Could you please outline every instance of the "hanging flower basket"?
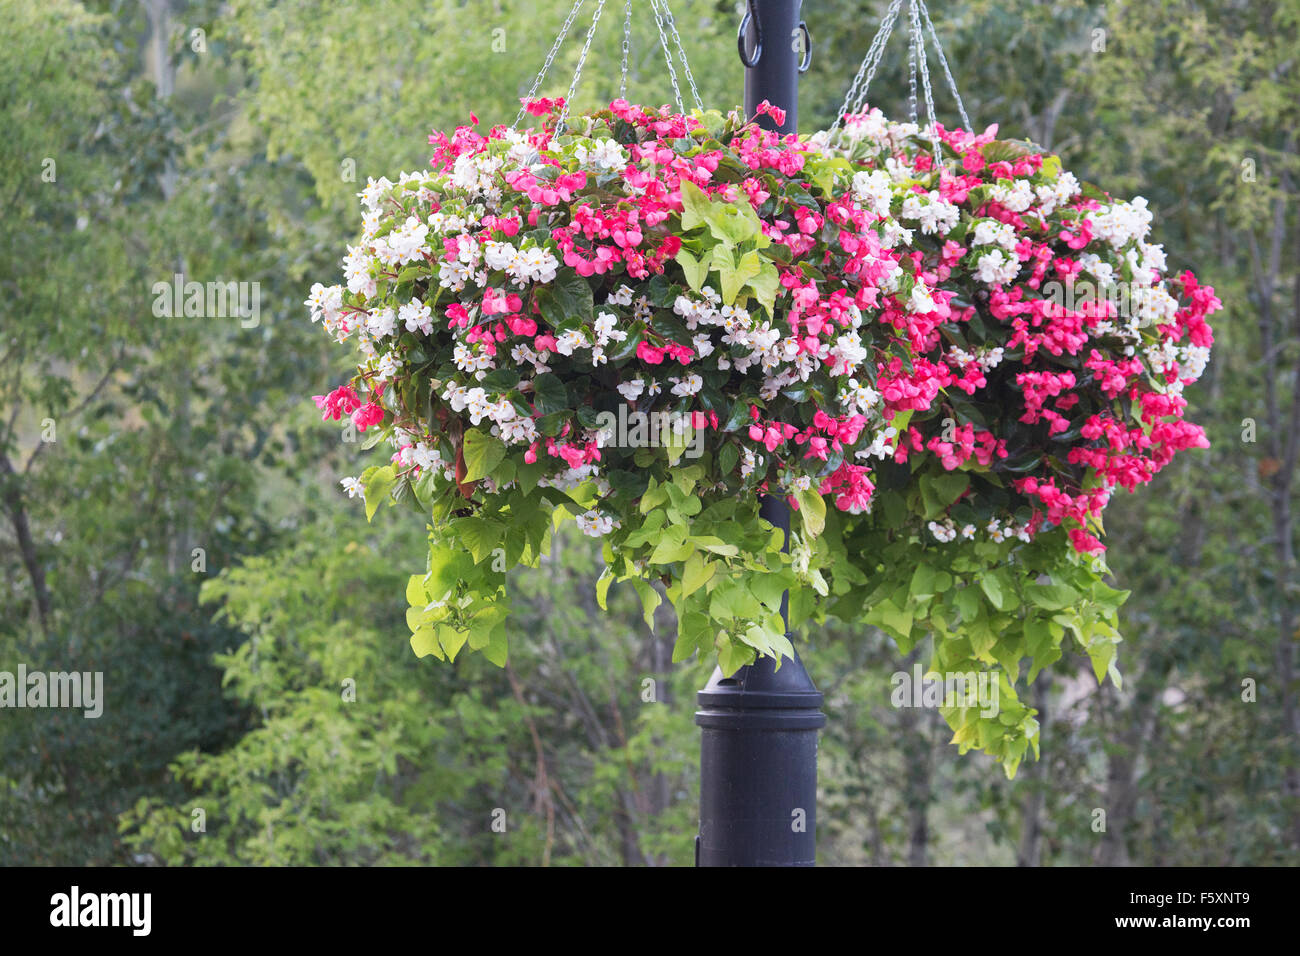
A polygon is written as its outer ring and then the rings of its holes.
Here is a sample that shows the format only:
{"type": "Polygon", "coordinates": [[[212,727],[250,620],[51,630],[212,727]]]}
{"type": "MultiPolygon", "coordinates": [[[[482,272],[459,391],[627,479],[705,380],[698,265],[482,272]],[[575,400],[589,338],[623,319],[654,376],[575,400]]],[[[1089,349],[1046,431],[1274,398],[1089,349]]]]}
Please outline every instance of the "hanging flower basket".
{"type": "Polygon", "coordinates": [[[1121,202],[1078,180],[1033,146],[936,126],[937,140],[870,110],[851,114],[836,135],[778,136],[730,112],[677,113],[616,102],[554,131],[563,100],[528,102],[537,128],[434,133],[432,170],[366,184],[361,238],[346,253],[344,285],[314,285],[307,306],[330,334],[361,352],[356,378],[315,400],[327,419],[344,419],[394,451],[390,461],[341,482],[371,513],[389,497],[430,525],[430,563],[410,579],[408,620],[416,654],[453,658],[467,646],[502,664],[507,653],[505,571],[543,556],[554,528],[568,518],[603,544],[606,567],[596,587],[601,604],[612,581],[631,582],[650,617],[664,590],[680,622],[674,660],[714,653],[727,673],[761,655],[792,655],[779,612],[782,592],[791,590],[791,626],[823,611],[885,627],[905,649],[926,633],[936,634],[936,666],[995,671],[1003,689],[1001,716],[989,722],[946,708],[963,747],[978,746],[1014,766],[1037,731],[1014,695],[1022,657],[1039,669],[1055,659],[1067,634],[1091,656],[1099,678],[1114,670],[1118,592],[1103,583],[1102,511],[1114,490],[1147,483],[1180,449],[1207,446],[1202,429],[1184,420],[1183,388],[1202,373],[1213,337],[1205,318],[1220,302],[1188,272],[1169,276],[1162,247],[1149,243],[1146,201],[1121,202]],[[758,513],[760,495],[784,496],[798,513],[790,556],[758,513]]]}

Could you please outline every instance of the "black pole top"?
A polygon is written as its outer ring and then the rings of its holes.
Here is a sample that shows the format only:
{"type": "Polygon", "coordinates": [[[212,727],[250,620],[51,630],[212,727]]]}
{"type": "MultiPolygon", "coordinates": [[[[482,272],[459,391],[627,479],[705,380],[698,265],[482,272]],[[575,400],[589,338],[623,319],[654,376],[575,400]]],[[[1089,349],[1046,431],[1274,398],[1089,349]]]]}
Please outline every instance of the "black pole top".
{"type": "Polygon", "coordinates": [[[811,60],[811,42],[807,25],[800,18],[801,0],[747,0],[747,10],[741,22],[737,40],[739,56],[745,68],[745,111],[747,117],[754,118],[758,105],[765,100],[786,112],[785,122],[778,126],[768,114],[758,118],[759,125],[785,134],[798,131],[798,75],[808,70],[811,60]],[[796,50],[795,37],[802,41],[802,55],[796,50]]]}

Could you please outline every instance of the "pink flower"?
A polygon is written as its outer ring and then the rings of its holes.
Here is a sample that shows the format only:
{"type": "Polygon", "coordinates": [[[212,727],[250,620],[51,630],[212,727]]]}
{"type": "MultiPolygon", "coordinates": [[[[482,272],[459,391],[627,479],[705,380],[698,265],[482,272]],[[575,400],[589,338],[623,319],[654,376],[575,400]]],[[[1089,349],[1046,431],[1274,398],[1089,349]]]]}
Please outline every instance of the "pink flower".
{"type": "Polygon", "coordinates": [[[638,359],[647,364],[654,365],[658,365],[663,363],[666,349],[653,347],[649,342],[643,340],[638,344],[636,352],[638,359]]]}
{"type": "Polygon", "coordinates": [[[381,423],[384,416],[383,409],[377,404],[370,402],[355,410],[351,416],[353,424],[361,431],[365,431],[369,426],[381,423]]]}
{"type": "Polygon", "coordinates": [[[319,409],[323,411],[322,420],[339,420],[343,414],[350,414],[362,404],[356,392],[349,386],[344,385],[338,388],[326,396],[313,396],[313,400],[319,409]]]}
{"type": "Polygon", "coordinates": [[[756,108],[755,115],[769,115],[777,127],[784,126],[786,119],[786,110],[772,105],[769,101],[765,99],[756,108]]]}

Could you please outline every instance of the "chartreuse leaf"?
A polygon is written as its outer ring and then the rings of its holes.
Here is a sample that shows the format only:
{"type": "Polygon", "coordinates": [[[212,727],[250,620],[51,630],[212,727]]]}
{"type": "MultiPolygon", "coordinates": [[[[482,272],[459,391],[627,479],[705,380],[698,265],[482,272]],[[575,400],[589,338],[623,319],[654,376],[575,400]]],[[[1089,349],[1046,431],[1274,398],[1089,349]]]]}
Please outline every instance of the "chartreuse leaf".
{"type": "Polygon", "coordinates": [[[691,252],[683,246],[675,256],[675,260],[681,267],[688,284],[693,291],[698,292],[702,289],[707,279],[709,268],[709,257],[698,258],[691,252]]]}
{"type": "Polygon", "coordinates": [[[798,492],[796,496],[799,506],[799,512],[805,529],[810,537],[815,537],[821,535],[825,527],[826,513],[826,505],[823,496],[814,488],[809,488],[798,492]]]}
{"type": "Polygon", "coordinates": [[[412,635],[410,642],[413,650],[417,657],[421,658],[432,655],[441,660],[446,659],[438,639],[438,625],[424,624],[419,627],[412,635]]]}
{"type": "Polygon", "coordinates": [[[500,440],[477,429],[469,429],[463,435],[463,452],[466,468],[465,481],[473,481],[489,476],[506,455],[506,448],[500,440]]]}
{"type": "Polygon", "coordinates": [[[442,623],[438,628],[438,639],[449,660],[454,661],[458,653],[467,641],[469,632],[442,623]]]}
{"type": "Polygon", "coordinates": [[[491,632],[488,645],[483,650],[484,656],[491,662],[499,667],[504,667],[508,657],[508,641],[504,626],[500,626],[491,632]]]}
{"type": "Polygon", "coordinates": [[[371,520],[381,501],[386,498],[396,482],[396,474],[393,466],[389,465],[368,470],[363,475],[361,480],[364,488],[367,520],[371,520]]]}
{"type": "Polygon", "coordinates": [[[725,677],[731,676],[742,667],[753,663],[756,658],[756,653],[753,648],[741,642],[735,641],[725,634],[720,636],[717,641],[718,657],[719,666],[725,677]]]}
{"type": "Polygon", "coordinates": [[[714,248],[711,261],[712,267],[719,275],[723,301],[727,304],[734,304],[741,289],[752,278],[758,275],[761,269],[761,264],[758,254],[752,251],[737,257],[732,249],[720,244],[714,248]]]}
{"type": "Polygon", "coordinates": [[[681,582],[681,592],[683,597],[690,595],[706,584],[715,575],[718,564],[711,561],[706,562],[701,552],[695,550],[686,561],[681,582]]]}
{"type": "Polygon", "coordinates": [[[692,182],[683,177],[680,189],[683,206],[683,210],[681,223],[683,231],[689,231],[707,223],[710,212],[710,201],[706,194],[692,182]]]}
{"type": "Polygon", "coordinates": [[[769,315],[774,314],[774,303],[776,295],[780,287],[778,270],[771,262],[763,262],[757,274],[751,277],[748,282],[748,287],[752,289],[758,302],[766,309],[769,315]]]}
{"type": "Polygon", "coordinates": [[[607,610],[607,599],[608,591],[616,576],[608,564],[603,570],[596,584],[596,594],[598,605],[602,610],[607,610]]]}
{"type": "Polygon", "coordinates": [[[662,601],[660,594],[644,580],[639,578],[630,578],[631,582],[641,599],[643,608],[643,618],[648,628],[654,629],[654,613],[662,601]]]}

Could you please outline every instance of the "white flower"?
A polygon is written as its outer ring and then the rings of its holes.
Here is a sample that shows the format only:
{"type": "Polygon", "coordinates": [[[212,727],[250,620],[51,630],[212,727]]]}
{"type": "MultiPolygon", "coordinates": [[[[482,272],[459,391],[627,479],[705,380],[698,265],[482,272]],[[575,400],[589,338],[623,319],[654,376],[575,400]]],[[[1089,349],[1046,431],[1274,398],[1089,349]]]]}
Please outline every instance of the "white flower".
{"type": "Polygon", "coordinates": [[[938,541],[945,543],[953,541],[957,536],[958,533],[950,518],[945,520],[943,524],[933,521],[929,522],[928,527],[931,532],[938,541]]]}
{"type": "Polygon", "coordinates": [[[374,294],[376,287],[376,282],[370,275],[373,259],[364,248],[348,246],[346,255],[343,262],[345,277],[347,281],[348,291],[354,294],[365,294],[368,298],[374,294]]]}
{"type": "Polygon", "coordinates": [[[1103,239],[1117,249],[1134,240],[1143,240],[1148,233],[1153,216],[1144,197],[1136,197],[1130,202],[1118,202],[1110,206],[1104,206],[1092,212],[1091,219],[1094,236],[1103,239]]]}
{"type": "Polygon", "coordinates": [[[377,339],[392,335],[396,329],[397,315],[391,308],[384,308],[372,313],[365,320],[365,330],[377,339]]]}
{"type": "Polygon", "coordinates": [[[977,222],[971,244],[972,246],[987,245],[995,245],[1009,252],[1013,252],[1017,244],[1017,237],[1014,229],[1011,225],[990,219],[985,219],[977,222]]]}
{"type": "Polygon", "coordinates": [[[392,188],[393,184],[387,179],[382,177],[377,181],[368,176],[366,187],[360,192],[356,194],[361,200],[364,207],[369,210],[374,210],[381,200],[386,192],[392,188]]]}
{"type": "Polygon", "coordinates": [[[996,201],[1010,210],[1017,213],[1026,211],[1034,201],[1035,196],[1031,185],[1027,180],[1019,179],[1011,188],[1000,184],[994,186],[991,191],[991,197],[996,201]]]}
{"type": "Polygon", "coordinates": [[[571,356],[575,349],[590,347],[589,343],[581,331],[577,330],[572,330],[565,333],[557,339],[555,349],[560,355],[571,356]]]}
{"type": "Polygon", "coordinates": [[[625,167],[627,158],[622,147],[614,141],[609,139],[598,140],[594,148],[588,150],[585,145],[579,145],[574,152],[581,164],[604,169],[613,169],[625,167]]]}
{"type": "Polygon", "coordinates": [[[364,499],[364,489],[359,480],[355,477],[346,477],[340,480],[340,484],[347,493],[349,498],[354,498],[360,496],[364,499]]]}
{"type": "Polygon", "coordinates": [[[880,403],[880,394],[869,386],[860,383],[855,379],[850,379],[845,389],[841,393],[841,404],[848,410],[856,410],[863,413],[869,412],[878,408],[880,403]]]}
{"type": "Polygon", "coordinates": [[[852,179],[852,194],[859,206],[882,217],[889,216],[892,193],[892,180],[889,173],[879,170],[857,172],[852,179]]]}
{"type": "Polygon", "coordinates": [[[611,341],[621,341],[626,340],[628,333],[617,329],[617,316],[612,313],[601,311],[594,322],[594,331],[599,345],[604,345],[611,341]]]}
{"type": "Polygon", "coordinates": [[[937,191],[931,191],[926,197],[910,192],[903,202],[900,212],[900,217],[919,221],[923,234],[930,235],[937,233],[944,235],[957,224],[960,214],[958,207],[942,199],[937,191]]]}
{"type": "Polygon", "coordinates": [[[589,510],[583,514],[576,516],[575,520],[583,534],[592,537],[600,537],[612,531],[615,526],[613,519],[594,510],[589,510]]]}
{"type": "Polygon", "coordinates": [[[1010,283],[1014,280],[1020,269],[1020,261],[1014,256],[1007,257],[1000,249],[995,249],[979,257],[975,275],[979,281],[992,285],[1001,285],[1010,283]]]}
{"type": "Polygon", "coordinates": [[[422,468],[431,468],[442,459],[440,453],[437,449],[423,443],[417,443],[412,450],[412,459],[415,464],[422,468]]]}
{"type": "Polygon", "coordinates": [[[637,400],[645,389],[647,384],[640,378],[627,382],[622,382],[617,387],[617,391],[623,396],[625,400],[631,402],[637,400]]]}
{"type": "Polygon", "coordinates": [[[395,351],[388,351],[380,359],[376,367],[376,371],[378,376],[381,381],[387,381],[392,379],[397,373],[403,363],[395,351]]]}
{"type": "Polygon", "coordinates": [[[917,280],[912,289],[907,305],[908,312],[919,314],[927,314],[935,312],[938,306],[931,294],[931,290],[921,281],[917,280]]]}
{"type": "Polygon", "coordinates": [[[683,379],[672,379],[677,382],[671,390],[674,395],[685,397],[693,395],[699,392],[703,385],[703,380],[700,375],[692,373],[687,376],[683,379]]]}
{"type": "Polygon", "coordinates": [[[412,332],[421,332],[427,335],[433,332],[432,317],[432,310],[430,306],[417,300],[413,300],[402,305],[398,311],[398,319],[403,322],[407,331],[412,332]]]}
{"type": "Polygon", "coordinates": [[[487,398],[485,390],[480,387],[475,387],[468,390],[465,397],[465,408],[469,412],[472,424],[477,425],[487,416],[492,404],[487,398]]]}
{"type": "Polygon", "coordinates": [[[633,300],[634,291],[628,286],[624,284],[619,287],[607,300],[608,304],[624,306],[630,306],[633,300]]]}

